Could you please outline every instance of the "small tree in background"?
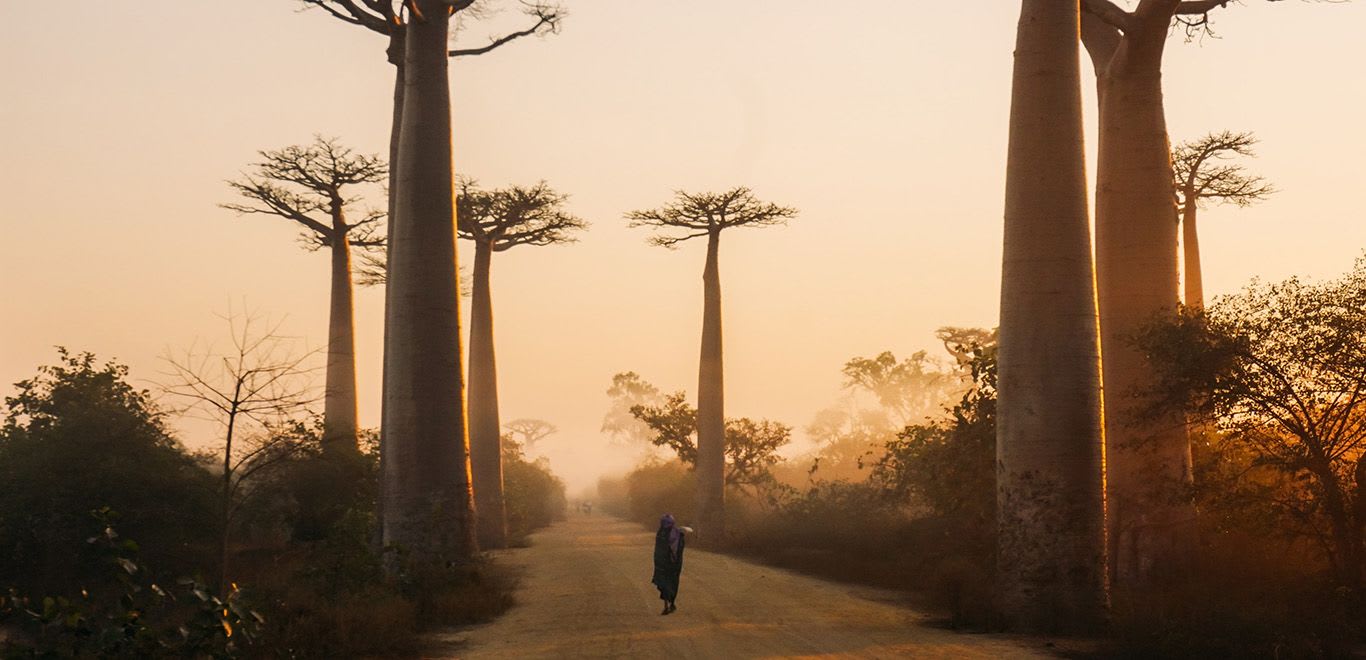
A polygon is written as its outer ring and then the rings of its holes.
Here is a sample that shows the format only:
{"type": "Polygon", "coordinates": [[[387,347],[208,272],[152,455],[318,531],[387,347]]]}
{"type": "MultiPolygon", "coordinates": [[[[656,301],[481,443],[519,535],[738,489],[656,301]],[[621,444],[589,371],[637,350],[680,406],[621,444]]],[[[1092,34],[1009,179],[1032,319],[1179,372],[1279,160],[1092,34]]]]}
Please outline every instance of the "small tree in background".
{"type": "Polygon", "coordinates": [[[516,437],[519,444],[529,450],[534,449],[538,443],[559,431],[558,427],[548,421],[531,418],[520,418],[504,424],[507,431],[516,437]]]}
{"type": "MultiPolygon", "coordinates": [[[[735,487],[750,487],[759,502],[763,503],[776,485],[770,469],[782,459],[775,452],[791,441],[791,426],[767,420],[756,421],[748,418],[726,419],[725,434],[725,485],[735,487]]],[[[652,442],[657,446],[666,447],[674,452],[682,463],[695,470],[698,464],[699,454],[697,439],[698,425],[698,411],[687,403],[685,392],[676,392],[666,396],[661,404],[654,406],[636,405],[631,410],[632,414],[654,432],[652,442]]]]}
{"type": "Polygon", "coordinates": [[[703,274],[704,288],[704,308],[699,370],[697,433],[698,454],[697,473],[699,526],[710,539],[723,540],[725,535],[724,494],[725,478],[725,437],[723,353],[719,267],[719,241],[722,230],[739,227],[764,227],[784,224],[798,213],[796,209],[758,200],[749,188],[739,187],[720,193],[697,193],[677,192],[673,202],[656,209],[633,211],[626,215],[631,227],[646,227],[656,231],[649,240],[651,244],[671,249],[688,240],[705,237],[707,241],[707,255],[703,274]]]}
{"type": "Polygon", "coordinates": [[[515,186],[491,191],[480,190],[472,179],[460,181],[457,221],[458,236],[475,243],[469,353],[469,421],[470,455],[480,546],[484,548],[500,548],[507,545],[500,442],[501,430],[499,415],[490,274],[493,255],[520,246],[543,246],[570,243],[577,240],[573,234],[586,228],[588,224],[563,209],[568,196],[556,192],[542,182],[530,187],[515,186]]]}
{"type": "Polygon", "coordinates": [[[1223,131],[1209,134],[1197,140],[1180,144],[1173,149],[1172,154],[1176,191],[1181,212],[1184,273],[1184,301],[1187,306],[1199,307],[1204,305],[1203,282],[1197,220],[1197,213],[1202,204],[1232,204],[1242,208],[1263,201],[1276,189],[1262,177],[1251,174],[1240,164],[1228,161],[1240,156],[1250,158],[1255,156],[1254,148],[1258,141],[1252,132],[1223,131]]]}
{"type": "Polygon", "coordinates": [[[383,181],[387,170],[380,157],[355,154],[332,138],[315,137],[313,144],[259,152],[262,159],[240,178],[228,184],[248,201],[220,205],[242,214],[266,214],[286,219],[302,227],[305,245],[314,250],[326,247],[331,253],[331,285],[324,416],[325,429],[323,446],[328,451],[357,452],[357,405],[351,247],[371,249],[384,247],[384,237],[377,230],[385,213],[373,210],[352,214],[359,199],[353,192],[355,188],[383,181]]]}
{"type": "Polygon", "coordinates": [[[610,435],[618,443],[630,446],[651,447],[653,434],[647,426],[632,414],[632,408],[637,405],[648,406],[660,405],[663,396],[657,387],[646,381],[635,371],[616,373],[612,379],[612,384],[606,392],[611,401],[610,408],[603,418],[601,431],[610,435]]]}

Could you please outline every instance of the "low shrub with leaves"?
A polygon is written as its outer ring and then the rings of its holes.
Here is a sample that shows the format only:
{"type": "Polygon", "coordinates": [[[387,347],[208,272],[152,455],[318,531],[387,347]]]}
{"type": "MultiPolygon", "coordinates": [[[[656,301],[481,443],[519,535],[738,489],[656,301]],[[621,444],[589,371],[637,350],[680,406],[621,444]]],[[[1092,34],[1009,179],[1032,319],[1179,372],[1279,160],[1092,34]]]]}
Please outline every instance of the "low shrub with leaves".
{"type": "Polygon", "coordinates": [[[105,508],[93,514],[101,530],[86,541],[88,556],[105,569],[105,581],[80,590],[80,595],[29,597],[12,588],[6,596],[0,596],[0,623],[12,627],[17,633],[4,648],[7,657],[62,658],[94,657],[125,658],[183,657],[236,658],[252,643],[264,618],[246,607],[240,591],[234,585],[225,598],[214,594],[208,586],[193,578],[181,577],[168,587],[162,587],[138,560],[139,547],[133,540],[121,539],[113,527],[114,514],[105,508]]]}

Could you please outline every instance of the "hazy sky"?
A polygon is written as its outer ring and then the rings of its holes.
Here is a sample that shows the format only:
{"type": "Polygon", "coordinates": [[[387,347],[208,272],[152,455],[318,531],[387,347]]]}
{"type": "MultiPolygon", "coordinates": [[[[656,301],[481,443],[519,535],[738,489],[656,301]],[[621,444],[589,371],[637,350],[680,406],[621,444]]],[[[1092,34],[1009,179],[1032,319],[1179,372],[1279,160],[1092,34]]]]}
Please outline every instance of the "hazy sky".
{"type": "MultiPolygon", "coordinates": [[[[839,395],[839,368],[850,356],[933,348],[935,327],[996,324],[1005,146],[1016,2],[621,0],[570,0],[562,32],[452,65],[456,170],[492,186],[548,180],[593,227],[573,246],[519,249],[497,256],[493,282],[503,420],[540,416],[562,428],[545,452],[574,488],[629,460],[609,453],[598,431],[611,374],[632,369],[666,389],[696,390],[703,244],[670,251],[646,245],[644,231],[625,228],[623,212],[665,203],[673,191],[751,186],[760,197],[801,209],[791,226],[725,233],[721,246],[728,414],[777,419],[800,428],[839,395]]],[[[225,183],[264,149],[305,142],[322,132],[366,152],[386,152],[393,76],[382,38],[286,0],[40,3],[0,2],[0,314],[0,393],[55,358],[54,344],[120,359],[148,387],[158,374],[158,355],[224,333],[215,313],[241,302],[285,319],[285,330],[319,346],[326,340],[328,262],[325,254],[303,252],[286,220],[237,216],[215,205],[233,199],[225,183]]],[[[1366,153],[1365,3],[1247,2],[1216,13],[1217,36],[1190,45],[1173,36],[1165,65],[1168,117],[1175,141],[1222,129],[1254,130],[1263,141],[1255,168],[1283,191],[1252,209],[1215,208],[1201,215],[1207,293],[1231,293],[1253,277],[1330,276],[1346,270],[1366,245],[1359,195],[1366,183],[1366,153]]],[[[383,292],[361,289],[356,299],[362,425],[378,425],[383,292]]],[[[461,41],[478,45],[497,29],[521,24],[511,1],[505,15],[463,31],[461,41]]],[[[187,423],[183,436],[192,447],[211,441],[210,428],[187,423]]]]}

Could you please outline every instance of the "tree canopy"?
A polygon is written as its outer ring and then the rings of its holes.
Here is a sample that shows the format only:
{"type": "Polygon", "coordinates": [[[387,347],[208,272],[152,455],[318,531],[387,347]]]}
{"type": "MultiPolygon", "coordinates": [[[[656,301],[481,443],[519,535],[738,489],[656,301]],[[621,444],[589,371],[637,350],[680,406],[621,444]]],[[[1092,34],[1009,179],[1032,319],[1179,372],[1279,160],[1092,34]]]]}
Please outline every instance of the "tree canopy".
{"type": "Polygon", "coordinates": [[[677,191],[673,202],[656,209],[632,211],[626,215],[630,227],[644,227],[658,230],[649,240],[651,244],[672,249],[686,240],[709,235],[731,227],[760,227],[786,224],[787,220],[797,215],[796,209],[758,200],[748,187],[737,187],[721,193],[692,193],[677,191]]]}

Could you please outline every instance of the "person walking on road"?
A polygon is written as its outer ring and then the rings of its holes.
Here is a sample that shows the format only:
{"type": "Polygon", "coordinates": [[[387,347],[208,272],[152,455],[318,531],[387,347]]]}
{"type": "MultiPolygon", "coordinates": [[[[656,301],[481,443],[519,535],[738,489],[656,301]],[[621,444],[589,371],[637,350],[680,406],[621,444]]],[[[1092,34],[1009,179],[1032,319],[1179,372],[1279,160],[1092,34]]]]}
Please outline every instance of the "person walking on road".
{"type": "Polygon", "coordinates": [[[679,587],[685,541],[684,528],[677,525],[674,518],[670,513],[662,516],[656,536],[654,552],[654,571],[652,582],[659,590],[661,599],[665,604],[661,615],[668,615],[677,609],[675,603],[679,587]]]}

